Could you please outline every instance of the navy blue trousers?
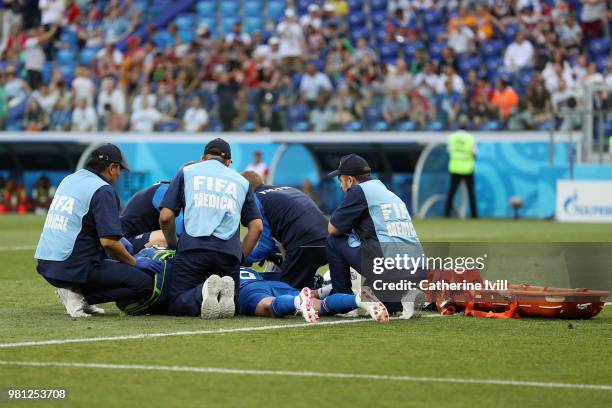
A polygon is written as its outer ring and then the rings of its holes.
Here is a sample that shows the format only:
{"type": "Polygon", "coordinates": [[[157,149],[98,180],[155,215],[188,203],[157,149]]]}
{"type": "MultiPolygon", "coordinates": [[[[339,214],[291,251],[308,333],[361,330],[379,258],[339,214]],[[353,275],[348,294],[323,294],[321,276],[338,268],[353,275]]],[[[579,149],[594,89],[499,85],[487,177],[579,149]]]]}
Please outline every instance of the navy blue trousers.
{"type": "Polygon", "coordinates": [[[306,287],[313,288],[314,277],[319,267],[328,263],[327,258],[327,253],[324,239],[311,244],[293,249],[288,252],[281,266],[281,280],[293,287],[299,289],[306,287]]]}
{"type": "Polygon", "coordinates": [[[50,278],[44,277],[51,285],[60,288],[79,288],[85,299],[89,305],[110,302],[117,302],[118,306],[121,307],[131,303],[151,296],[153,288],[153,278],[143,271],[129,265],[112,260],[106,259],[101,262],[99,267],[92,268],[89,272],[86,283],[78,283],[50,278]]]}
{"type": "Polygon", "coordinates": [[[332,283],[333,293],[339,293],[352,294],[350,274],[350,267],[361,273],[361,253],[359,247],[353,248],[348,245],[348,240],[346,236],[335,236],[329,235],[326,242],[327,258],[330,270],[330,275],[332,283]]]}
{"type": "Polygon", "coordinates": [[[202,297],[201,292],[203,284],[210,275],[229,276],[235,281],[235,296],[236,310],[239,310],[238,301],[239,277],[240,260],[231,255],[208,250],[192,250],[183,252],[177,252],[172,263],[172,276],[169,287],[169,295],[168,314],[182,316],[200,316],[202,297]]]}

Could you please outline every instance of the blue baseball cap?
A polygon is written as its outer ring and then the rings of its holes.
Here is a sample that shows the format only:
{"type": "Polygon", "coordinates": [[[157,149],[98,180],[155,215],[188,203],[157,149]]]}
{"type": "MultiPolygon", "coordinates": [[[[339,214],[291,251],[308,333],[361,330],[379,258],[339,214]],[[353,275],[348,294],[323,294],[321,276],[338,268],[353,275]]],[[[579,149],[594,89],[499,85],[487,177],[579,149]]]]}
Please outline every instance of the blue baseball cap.
{"type": "Polygon", "coordinates": [[[360,156],[356,154],[352,154],[344,156],[340,159],[340,163],[338,169],[328,174],[328,177],[336,177],[341,175],[354,176],[358,176],[371,173],[371,169],[369,165],[365,159],[360,156]]]}
{"type": "Polygon", "coordinates": [[[210,141],[206,146],[204,150],[204,155],[209,154],[219,156],[225,159],[231,159],[231,149],[229,144],[224,140],[220,138],[217,138],[210,141]]]}
{"type": "Polygon", "coordinates": [[[104,161],[110,163],[115,163],[120,165],[124,169],[128,171],[130,170],[124,157],[120,149],[116,145],[109,143],[107,143],[100,146],[94,150],[91,154],[91,159],[99,160],[104,161]]]}

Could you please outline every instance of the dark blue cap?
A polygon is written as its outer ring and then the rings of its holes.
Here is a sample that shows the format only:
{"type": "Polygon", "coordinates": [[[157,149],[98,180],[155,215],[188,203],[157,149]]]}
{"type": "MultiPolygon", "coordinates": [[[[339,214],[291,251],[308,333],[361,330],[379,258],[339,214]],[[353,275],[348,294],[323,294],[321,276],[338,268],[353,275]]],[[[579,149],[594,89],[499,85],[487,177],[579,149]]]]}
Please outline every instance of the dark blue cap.
{"type": "Polygon", "coordinates": [[[95,149],[91,154],[91,159],[96,160],[119,164],[122,168],[129,171],[129,168],[125,159],[120,149],[116,145],[109,143],[100,146],[95,149]]]}
{"type": "Polygon", "coordinates": [[[219,156],[225,159],[231,159],[231,149],[229,144],[224,140],[220,138],[216,138],[208,143],[205,148],[204,153],[205,155],[208,154],[219,156]]]}
{"type": "Polygon", "coordinates": [[[356,154],[352,154],[344,156],[340,159],[340,163],[338,169],[328,174],[328,177],[336,177],[340,175],[354,176],[358,176],[371,173],[371,169],[369,165],[365,159],[360,156],[356,154]]]}

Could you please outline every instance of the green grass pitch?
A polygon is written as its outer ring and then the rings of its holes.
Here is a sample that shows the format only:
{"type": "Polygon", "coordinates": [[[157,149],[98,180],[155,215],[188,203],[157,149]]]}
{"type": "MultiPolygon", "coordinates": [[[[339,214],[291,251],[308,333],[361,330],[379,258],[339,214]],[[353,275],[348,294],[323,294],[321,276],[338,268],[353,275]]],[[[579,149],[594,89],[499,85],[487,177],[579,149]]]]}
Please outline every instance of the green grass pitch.
{"type": "MultiPolygon", "coordinates": [[[[53,289],[36,274],[33,253],[43,220],[40,216],[1,216],[0,221],[0,387],[5,395],[8,388],[68,388],[69,396],[65,403],[6,402],[6,396],[0,394],[0,406],[61,406],[116,407],[133,406],[164,407],[219,407],[223,406],[360,407],[597,407],[612,406],[612,306],[591,321],[572,321],[524,319],[506,321],[458,317],[425,317],[412,321],[393,321],[383,326],[372,321],[306,327],[298,317],[285,319],[237,318],[220,321],[156,316],[120,317],[113,305],[106,305],[108,316],[74,320],[64,315],[63,306],[55,299],[53,289]],[[136,335],[146,333],[172,333],[192,331],[200,334],[115,339],[107,341],[6,346],[10,343],[136,335]],[[291,325],[296,327],[252,330],[267,325],[291,325]],[[595,384],[601,387],[580,388],[571,384],[595,384]],[[9,365],[5,362],[28,362],[40,365],[9,365]],[[541,383],[559,383],[571,386],[547,386],[541,383]],[[39,366],[50,361],[55,365],[39,366]],[[330,373],[348,374],[326,376],[330,373]]],[[[574,241],[611,242],[610,225],[579,225],[532,221],[457,221],[431,220],[414,222],[423,241],[488,241],[533,242],[574,241]]],[[[325,324],[339,319],[322,319],[325,324]]]]}

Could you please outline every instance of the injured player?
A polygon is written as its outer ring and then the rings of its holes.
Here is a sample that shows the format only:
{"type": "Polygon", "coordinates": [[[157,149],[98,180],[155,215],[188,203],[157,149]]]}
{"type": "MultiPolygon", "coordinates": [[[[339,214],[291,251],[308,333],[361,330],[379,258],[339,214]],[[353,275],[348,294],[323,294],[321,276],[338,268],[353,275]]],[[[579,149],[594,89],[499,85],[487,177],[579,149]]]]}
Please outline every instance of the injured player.
{"type": "Polygon", "coordinates": [[[384,322],[389,321],[389,315],[385,306],[369,291],[363,291],[359,294],[335,294],[327,296],[322,300],[318,298],[322,294],[331,292],[323,290],[316,292],[306,287],[300,291],[284,282],[266,279],[266,273],[259,273],[249,268],[241,268],[240,275],[239,301],[240,307],[239,314],[244,315],[271,317],[281,317],[294,314],[298,311],[308,323],[315,323],[319,316],[329,316],[339,314],[345,314],[359,308],[364,309],[375,321],[384,322]]]}

